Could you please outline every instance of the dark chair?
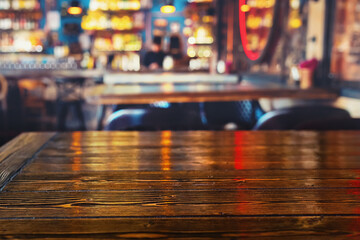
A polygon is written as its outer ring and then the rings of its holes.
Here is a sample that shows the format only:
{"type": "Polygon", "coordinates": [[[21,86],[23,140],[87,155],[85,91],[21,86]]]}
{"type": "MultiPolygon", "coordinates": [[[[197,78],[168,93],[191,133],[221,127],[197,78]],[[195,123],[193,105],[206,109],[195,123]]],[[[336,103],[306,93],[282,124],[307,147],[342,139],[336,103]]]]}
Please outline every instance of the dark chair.
{"type": "Polygon", "coordinates": [[[56,120],[55,114],[53,114],[48,110],[47,105],[51,103],[45,99],[45,92],[47,85],[43,80],[33,79],[21,79],[17,81],[22,103],[21,112],[21,118],[24,125],[24,129],[27,131],[43,130],[42,131],[51,129],[55,126],[56,120]]]}
{"type": "Polygon", "coordinates": [[[322,131],[343,130],[360,130],[360,119],[350,118],[346,118],[342,119],[336,119],[318,120],[310,121],[303,124],[301,124],[295,129],[300,130],[307,130],[322,131]]]}
{"type": "Polygon", "coordinates": [[[192,109],[192,105],[182,104],[171,104],[171,107],[166,108],[156,107],[150,107],[146,109],[128,109],[120,110],[112,114],[108,119],[105,130],[126,130],[149,131],[170,130],[174,130],[178,131],[183,130],[202,130],[203,128],[199,113],[196,109],[192,109]]]}
{"type": "Polygon", "coordinates": [[[86,131],[86,125],[82,107],[83,101],[83,86],[87,78],[79,77],[69,77],[67,78],[57,78],[56,81],[58,92],[57,106],[58,110],[57,117],[57,127],[58,131],[66,131],[67,129],[66,122],[67,116],[71,107],[73,107],[75,111],[77,117],[79,121],[79,126],[77,130],[86,131]]]}
{"type": "Polygon", "coordinates": [[[147,111],[148,110],[140,109],[123,109],[125,110],[120,110],[110,115],[107,121],[107,123],[105,127],[105,130],[111,131],[120,130],[139,130],[141,127],[143,120],[144,117],[147,111]]]}
{"type": "Polygon", "coordinates": [[[350,114],[345,110],[337,108],[330,106],[299,106],[295,107],[277,110],[266,113],[263,117],[261,117],[253,129],[254,130],[292,130],[297,129],[297,127],[311,121],[317,121],[335,119],[351,119],[350,114]]]}
{"type": "Polygon", "coordinates": [[[225,125],[229,123],[233,123],[237,125],[237,129],[242,130],[251,130],[257,122],[259,118],[265,114],[264,110],[261,107],[257,100],[242,100],[244,101],[228,102],[206,102],[202,104],[203,121],[209,130],[223,130],[225,125]]]}

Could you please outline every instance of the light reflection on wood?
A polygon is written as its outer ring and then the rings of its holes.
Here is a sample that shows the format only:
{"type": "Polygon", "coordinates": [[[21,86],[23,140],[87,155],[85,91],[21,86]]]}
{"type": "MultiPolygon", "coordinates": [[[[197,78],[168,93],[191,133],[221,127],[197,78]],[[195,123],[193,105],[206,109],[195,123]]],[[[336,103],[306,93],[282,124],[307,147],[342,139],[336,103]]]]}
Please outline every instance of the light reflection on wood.
{"type": "Polygon", "coordinates": [[[243,134],[240,132],[236,132],[234,135],[234,166],[236,170],[240,170],[244,169],[243,162],[243,148],[242,150],[243,134]]]}
{"type": "Polygon", "coordinates": [[[76,171],[77,172],[81,170],[81,157],[80,157],[83,153],[81,144],[82,134],[81,132],[75,132],[71,134],[72,140],[70,149],[73,150],[74,150],[75,157],[73,158],[73,162],[71,165],[71,167],[72,171],[76,171]]]}
{"type": "Polygon", "coordinates": [[[172,136],[172,132],[170,131],[165,131],[161,133],[161,170],[164,171],[170,171],[171,169],[171,150],[172,142],[171,138],[172,136]]]}

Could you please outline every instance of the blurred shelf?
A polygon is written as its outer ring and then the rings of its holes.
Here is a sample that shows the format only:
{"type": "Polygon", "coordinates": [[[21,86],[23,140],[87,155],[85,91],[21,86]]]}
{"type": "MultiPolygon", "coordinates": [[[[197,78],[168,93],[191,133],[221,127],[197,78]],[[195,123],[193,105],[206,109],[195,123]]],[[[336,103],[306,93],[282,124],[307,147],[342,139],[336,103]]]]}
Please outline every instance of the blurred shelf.
{"type": "Polygon", "coordinates": [[[134,28],[132,29],[125,30],[109,29],[99,29],[89,30],[83,29],[88,32],[103,33],[113,33],[111,34],[116,33],[135,33],[146,30],[143,28],[134,28]]]}
{"type": "Polygon", "coordinates": [[[116,14],[122,14],[131,13],[131,14],[144,11],[148,11],[151,9],[145,9],[133,10],[127,9],[129,10],[124,9],[122,10],[88,10],[88,12],[96,13],[97,12],[101,13],[116,14]]]}
{"type": "Polygon", "coordinates": [[[93,53],[123,53],[136,52],[140,52],[141,49],[137,50],[93,50],[93,53]]]}
{"type": "Polygon", "coordinates": [[[194,44],[189,44],[192,45],[211,45],[214,43],[196,43],[194,44]]]}
{"type": "Polygon", "coordinates": [[[8,13],[41,13],[42,15],[42,10],[40,9],[0,9],[0,13],[5,13],[3,12],[8,13]]]}
{"type": "Polygon", "coordinates": [[[41,52],[31,51],[30,52],[24,51],[19,51],[9,52],[5,52],[0,50],[0,55],[5,54],[42,54],[45,52],[41,52]]]}
{"type": "Polygon", "coordinates": [[[38,28],[33,28],[35,29],[0,29],[0,32],[22,32],[35,31],[39,31],[42,29],[38,28]]]}

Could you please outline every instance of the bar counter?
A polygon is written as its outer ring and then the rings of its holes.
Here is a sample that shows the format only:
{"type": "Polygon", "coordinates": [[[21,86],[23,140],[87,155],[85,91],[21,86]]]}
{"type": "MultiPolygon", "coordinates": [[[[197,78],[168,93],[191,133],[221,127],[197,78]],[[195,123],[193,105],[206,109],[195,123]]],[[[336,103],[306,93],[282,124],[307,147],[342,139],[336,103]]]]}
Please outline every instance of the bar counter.
{"type": "Polygon", "coordinates": [[[15,69],[11,70],[2,70],[1,73],[4,77],[11,79],[32,78],[37,79],[46,77],[51,78],[63,77],[64,78],[99,78],[103,79],[104,83],[112,85],[117,84],[155,84],[171,82],[172,83],[237,83],[239,80],[239,76],[232,74],[214,74],[195,72],[151,72],[147,71],[135,72],[119,72],[102,69],[94,69],[90,70],[80,69],[26,69],[15,69]]]}
{"type": "Polygon", "coordinates": [[[245,237],[253,239],[264,237],[268,239],[356,239],[360,237],[360,180],[360,131],[316,132],[272,131],[267,132],[85,132],[51,133],[24,133],[0,149],[0,239],[44,238],[121,239],[236,239],[245,237]]]}
{"type": "Polygon", "coordinates": [[[183,72],[116,72],[108,71],[100,69],[88,70],[30,70],[8,71],[0,73],[6,78],[15,80],[24,78],[38,80],[42,78],[60,79],[83,82],[86,79],[99,79],[104,84],[98,84],[87,91],[86,98],[87,102],[93,104],[105,105],[120,104],[150,104],[158,101],[181,102],[237,101],[266,98],[285,98],[309,100],[318,100],[322,99],[333,100],[339,96],[339,90],[328,88],[314,88],[302,89],[295,85],[274,83],[270,81],[258,80],[258,77],[253,78],[246,76],[242,77],[232,74],[226,74],[222,75],[218,74],[183,72]]]}

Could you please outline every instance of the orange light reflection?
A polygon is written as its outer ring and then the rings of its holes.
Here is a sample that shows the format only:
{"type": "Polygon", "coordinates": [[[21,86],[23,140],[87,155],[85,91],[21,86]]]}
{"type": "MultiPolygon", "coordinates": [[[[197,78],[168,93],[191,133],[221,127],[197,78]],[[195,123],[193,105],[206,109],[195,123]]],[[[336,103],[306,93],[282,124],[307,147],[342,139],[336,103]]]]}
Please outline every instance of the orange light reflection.
{"type": "Polygon", "coordinates": [[[80,132],[75,132],[73,133],[72,134],[72,140],[70,149],[73,150],[74,150],[75,157],[73,158],[73,162],[71,165],[72,170],[75,171],[80,171],[81,167],[81,156],[83,153],[81,143],[82,133],[80,132]]]}
{"type": "Polygon", "coordinates": [[[172,136],[172,132],[170,131],[165,131],[161,133],[161,147],[162,145],[161,152],[161,170],[166,171],[170,171],[171,169],[171,155],[170,157],[171,152],[171,148],[172,142],[171,138],[172,136]]]}

